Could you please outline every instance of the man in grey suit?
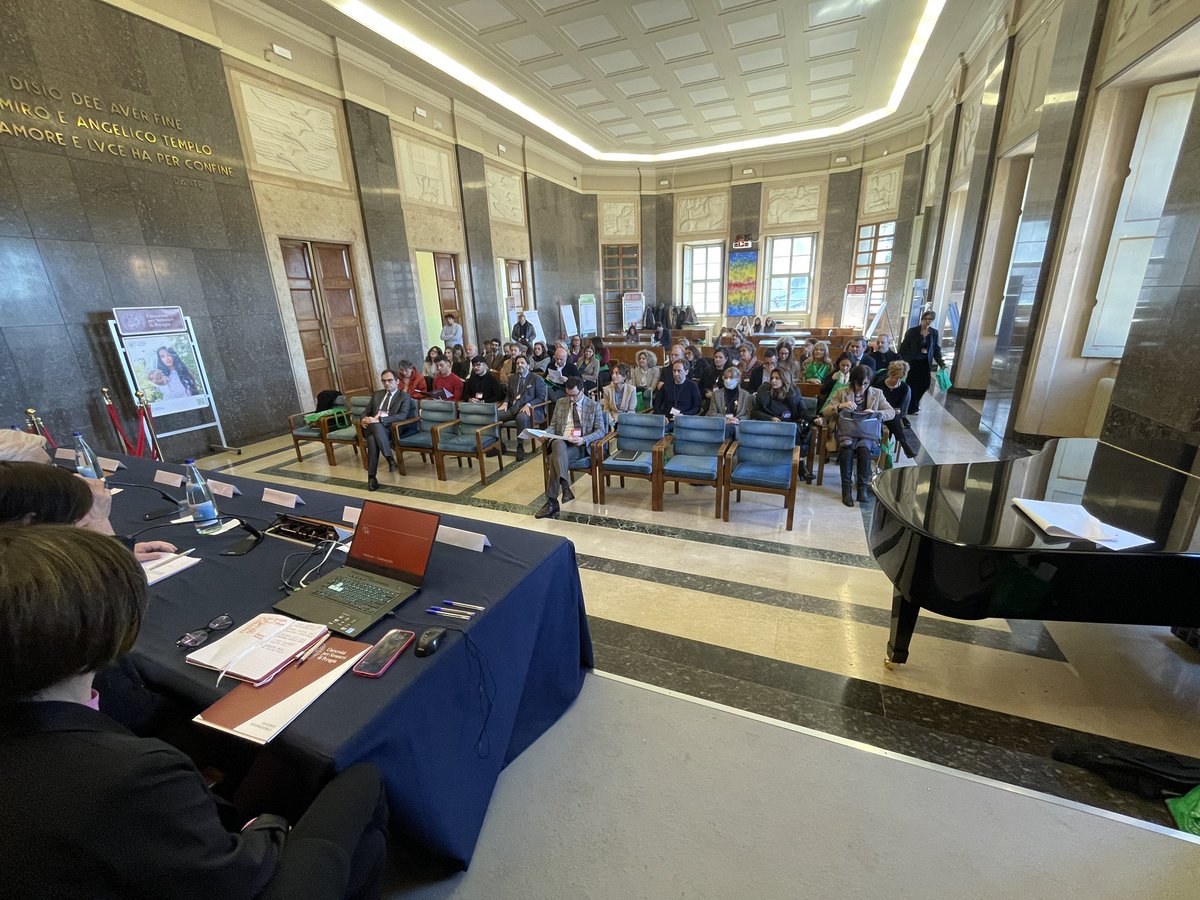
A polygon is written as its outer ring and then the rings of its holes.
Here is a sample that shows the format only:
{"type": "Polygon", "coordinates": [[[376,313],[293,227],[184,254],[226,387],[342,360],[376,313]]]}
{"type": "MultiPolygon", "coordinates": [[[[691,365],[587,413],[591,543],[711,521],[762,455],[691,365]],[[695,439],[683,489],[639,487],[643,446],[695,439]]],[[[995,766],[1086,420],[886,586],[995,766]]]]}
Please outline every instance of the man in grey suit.
{"type": "MultiPolygon", "coordinates": [[[[540,425],[545,419],[545,409],[534,409],[537,405],[546,402],[546,388],[544,380],[530,369],[528,359],[522,355],[515,358],[516,374],[510,375],[508,379],[506,399],[499,406],[499,417],[502,422],[515,421],[518,427],[518,434],[533,425],[540,425]]],[[[523,460],[525,455],[522,442],[518,436],[515,453],[518,461],[523,460]]]]}
{"type": "Polygon", "coordinates": [[[379,488],[377,477],[378,460],[381,452],[387,460],[390,472],[396,470],[391,441],[391,424],[413,418],[418,415],[416,400],[403,391],[399,390],[397,378],[393,370],[385,369],[381,374],[383,389],[374,393],[360,421],[367,447],[368,459],[368,489],[373,492],[379,488]]]}
{"type": "Polygon", "coordinates": [[[592,444],[606,435],[603,413],[598,403],[585,395],[582,380],[577,377],[570,377],[564,382],[565,396],[556,402],[550,426],[547,430],[565,438],[549,440],[550,477],[546,492],[547,501],[535,514],[536,519],[556,516],[560,508],[558,498],[561,490],[562,502],[574,501],[570,477],[570,464],[588,454],[592,444]]]}

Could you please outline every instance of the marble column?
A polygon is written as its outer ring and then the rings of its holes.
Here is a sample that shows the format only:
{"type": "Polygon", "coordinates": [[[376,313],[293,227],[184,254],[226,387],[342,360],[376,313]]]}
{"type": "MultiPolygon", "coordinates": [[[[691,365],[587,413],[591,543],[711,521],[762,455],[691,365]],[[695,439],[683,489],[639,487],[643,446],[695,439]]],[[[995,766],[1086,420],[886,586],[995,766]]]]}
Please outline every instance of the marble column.
{"type": "MultiPolygon", "coordinates": [[[[955,341],[956,348],[973,346],[973,335],[967,334],[971,327],[984,327],[978,316],[972,317],[972,305],[983,303],[983,299],[975,297],[975,282],[984,242],[984,225],[991,196],[1000,128],[1004,112],[1015,39],[1010,37],[989,61],[969,171],[969,180],[964,207],[961,232],[951,272],[949,302],[958,304],[960,319],[955,341]]],[[[964,358],[962,352],[956,352],[951,375],[953,380],[970,368],[972,360],[964,358]]]]}
{"type": "Polygon", "coordinates": [[[639,212],[640,218],[639,237],[640,241],[639,254],[641,281],[641,289],[647,298],[653,298],[657,296],[658,277],[656,256],[658,243],[657,220],[657,197],[653,195],[642,195],[639,199],[639,212]]]}
{"type": "Polygon", "coordinates": [[[1040,321],[1046,310],[1050,270],[1065,219],[1068,187],[1076,159],[1094,68],[1105,20],[1107,0],[1064,0],[1063,23],[1053,53],[1038,134],[1007,282],[1013,290],[1005,298],[981,424],[995,433],[1013,437],[1014,406],[1024,387],[1027,352],[1032,352],[1039,337],[1040,321]]]}
{"type": "Polygon", "coordinates": [[[347,100],[345,106],[351,149],[359,192],[365,239],[368,248],[387,361],[392,366],[403,358],[416,362],[423,358],[421,327],[423,308],[417,293],[398,181],[398,174],[389,119],[384,115],[347,100]]]}
{"type": "Polygon", "coordinates": [[[882,328],[890,328],[900,333],[892,335],[897,344],[902,336],[906,319],[902,318],[904,301],[911,288],[907,276],[912,254],[919,251],[912,244],[913,223],[919,207],[924,170],[926,150],[908,152],[904,162],[887,296],[888,316],[882,328]]]}
{"type": "Polygon", "coordinates": [[[920,277],[924,278],[927,284],[926,297],[932,297],[944,235],[945,207],[949,194],[949,184],[951,173],[951,162],[956,151],[961,117],[961,105],[956,103],[947,114],[943,125],[939,156],[934,162],[936,170],[933,174],[934,194],[930,197],[931,203],[925,207],[924,239],[925,243],[924,263],[920,271],[920,277]]]}
{"type": "Polygon", "coordinates": [[[653,303],[659,306],[671,306],[674,301],[675,272],[674,267],[674,193],[656,195],[655,238],[653,261],[655,272],[655,294],[646,293],[647,304],[653,303]]]}
{"type": "Polygon", "coordinates": [[[474,333],[478,335],[504,335],[510,332],[500,320],[500,299],[497,294],[497,279],[491,232],[490,214],[485,175],[484,158],[481,153],[457,144],[456,149],[461,191],[463,220],[475,312],[474,333]]]}
{"type": "Polygon", "coordinates": [[[845,289],[852,277],[854,253],[857,237],[857,220],[862,170],[857,168],[850,171],[831,173],[829,177],[819,279],[819,293],[816,324],[821,327],[836,327],[840,324],[845,289]]]}
{"type": "Polygon", "coordinates": [[[557,321],[559,303],[573,303],[581,293],[594,293],[599,299],[602,290],[599,257],[598,204],[596,194],[583,194],[534,175],[526,175],[526,187],[533,286],[539,305],[553,309],[554,317],[544,312],[539,314],[545,327],[557,321]]]}
{"type": "Polygon", "coordinates": [[[1194,103],[1161,217],[1102,433],[1102,439],[1185,471],[1194,471],[1200,440],[1200,395],[1193,385],[1194,349],[1200,342],[1200,103],[1194,103]]]}

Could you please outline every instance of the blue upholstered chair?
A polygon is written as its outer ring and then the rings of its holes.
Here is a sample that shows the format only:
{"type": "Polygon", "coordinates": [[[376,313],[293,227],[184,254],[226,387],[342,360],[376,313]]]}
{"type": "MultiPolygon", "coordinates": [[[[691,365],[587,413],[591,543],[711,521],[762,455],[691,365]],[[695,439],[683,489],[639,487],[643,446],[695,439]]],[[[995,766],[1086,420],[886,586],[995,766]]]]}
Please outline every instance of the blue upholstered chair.
{"type": "Polygon", "coordinates": [[[364,444],[360,443],[356,422],[362,416],[371,395],[351,395],[337,395],[331,410],[335,412],[310,423],[305,419],[313,413],[302,413],[289,416],[289,431],[292,437],[298,461],[304,461],[299,447],[302,442],[319,442],[324,446],[329,466],[337,466],[333,450],[336,443],[352,444],[356,455],[361,455],[365,467],[366,455],[360,451],[364,444]]]}
{"type": "MultiPolygon", "coordinates": [[[[572,462],[570,466],[573,481],[575,473],[587,472],[591,476],[592,488],[592,499],[593,505],[599,503],[598,477],[598,464],[604,459],[608,449],[604,438],[593,443],[588,454],[572,462]]],[[[549,454],[550,441],[544,441],[542,449],[544,484],[548,489],[550,477],[549,454]]],[[[601,412],[605,432],[609,431],[610,427],[607,413],[601,412]]]]}
{"type": "Polygon", "coordinates": [[[616,430],[597,443],[602,445],[597,463],[598,470],[599,504],[606,503],[605,493],[609,478],[613,475],[619,476],[622,488],[626,477],[644,479],[651,483],[652,510],[661,510],[661,486],[657,478],[662,465],[656,465],[665,449],[666,418],[660,415],[623,413],[618,416],[616,430]],[[619,459],[616,455],[624,452],[635,454],[631,459],[619,459]]]}
{"type": "Polygon", "coordinates": [[[486,486],[485,455],[495,451],[499,464],[499,469],[503,470],[503,445],[499,436],[498,404],[488,403],[460,402],[456,422],[438,430],[434,450],[439,479],[445,480],[445,457],[478,459],[480,482],[486,486]]]}
{"type": "Polygon", "coordinates": [[[675,493],[679,492],[679,483],[713,486],[715,490],[715,517],[720,519],[722,512],[724,451],[726,446],[724,417],[680,415],[674,419],[672,435],[668,437],[665,456],[656,462],[660,477],[657,485],[659,492],[657,509],[663,509],[663,493],[666,480],[675,482],[675,493]]]}
{"type": "MultiPolygon", "coordinates": [[[[423,460],[428,456],[436,461],[436,453],[439,430],[456,423],[455,402],[447,400],[424,399],[420,403],[418,417],[392,424],[392,444],[398,468],[401,475],[407,475],[403,455],[407,452],[419,452],[423,460]],[[400,437],[400,431],[405,425],[418,424],[418,431],[400,437]]],[[[437,466],[439,480],[445,480],[444,472],[437,466]]]]}
{"type": "Polygon", "coordinates": [[[737,427],[737,438],[726,448],[723,482],[723,520],[729,520],[730,494],[736,490],[739,503],[742,490],[784,495],[787,512],[787,530],[792,529],[801,450],[796,444],[796,427],[794,423],[744,420],[737,427]]]}

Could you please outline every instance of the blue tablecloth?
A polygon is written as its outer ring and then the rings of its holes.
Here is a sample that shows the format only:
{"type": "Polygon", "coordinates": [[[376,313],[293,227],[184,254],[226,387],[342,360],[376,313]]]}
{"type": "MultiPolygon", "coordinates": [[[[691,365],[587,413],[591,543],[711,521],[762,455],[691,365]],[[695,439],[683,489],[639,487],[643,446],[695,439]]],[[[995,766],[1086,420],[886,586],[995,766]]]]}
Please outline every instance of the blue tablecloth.
{"type": "MultiPolygon", "coordinates": [[[[344,677],[267,746],[274,765],[303,792],[358,760],[371,760],[385,775],[395,832],[464,867],[469,863],[499,772],[559,718],[577,695],[593,656],[573,544],[563,538],[444,514],[442,523],[487,534],[492,545],[482,553],[436,543],[422,591],[360,638],[372,643],[393,627],[465,626],[475,647],[453,630],[439,653],[420,659],[407,650],[381,679],[344,677]],[[459,600],[488,608],[468,624],[424,613],[425,608],[443,600],[459,600]]],[[[169,539],[181,549],[192,547],[203,562],[154,586],[150,606],[132,657],[150,685],[206,706],[230,688],[228,681],[217,689],[215,672],[187,665],[174,640],[225,612],[241,624],[283,597],[279,574],[285,557],[304,548],[269,536],[245,557],[222,557],[218,553],[245,536],[240,529],[215,537],[197,535],[190,525],[174,525],[146,533],[141,539],[169,539]]],[[[221,474],[213,476],[240,487],[243,496],[217,499],[221,514],[248,516],[261,531],[281,508],[261,501],[264,483],[221,474]]],[[[129,534],[147,526],[142,515],[168,506],[150,491],[128,487],[113,499],[112,521],[118,533],[129,534]]],[[[306,503],[296,513],[340,523],[344,506],[362,506],[354,499],[310,489],[273,485],[299,493],[306,503]]],[[[110,480],[149,485],[157,468],[180,472],[182,467],[123,457],[128,467],[110,480]]]]}

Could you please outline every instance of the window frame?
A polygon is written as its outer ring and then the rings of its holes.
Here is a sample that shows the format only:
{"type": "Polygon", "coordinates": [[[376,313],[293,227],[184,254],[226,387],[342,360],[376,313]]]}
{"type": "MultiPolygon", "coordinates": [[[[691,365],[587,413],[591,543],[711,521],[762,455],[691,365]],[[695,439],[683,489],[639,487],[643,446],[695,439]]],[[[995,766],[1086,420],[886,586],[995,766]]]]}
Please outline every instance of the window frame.
{"type": "MultiPolygon", "coordinates": [[[[688,241],[680,244],[681,273],[680,282],[680,295],[684,306],[692,305],[698,318],[718,319],[724,316],[727,287],[727,260],[725,240],[709,240],[707,241],[688,241]],[[693,260],[696,250],[710,251],[715,249],[718,253],[717,277],[700,279],[701,284],[715,284],[717,288],[715,309],[702,308],[694,302],[694,286],[697,280],[692,277],[693,260]]],[[[705,266],[711,265],[711,261],[706,259],[705,266]]]]}
{"type": "Polygon", "coordinates": [[[815,312],[817,267],[819,240],[819,232],[815,230],[810,232],[773,235],[767,237],[766,255],[764,270],[764,287],[762,293],[762,303],[758,304],[763,315],[778,316],[797,315],[811,317],[815,312]],[[789,255],[789,262],[795,258],[795,242],[801,239],[810,239],[808,272],[801,273],[789,270],[787,274],[789,302],[791,291],[791,280],[801,274],[807,278],[807,289],[803,309],[794,309],[789,306],[779,309],[772,308],[773,280],[779,277],[774,271],[775,247],[777,241],[792,241],[792,246],[789,255]]]}
{"type": "Polygon", "coordinates": [[[898,220],[890,219],[876,222],[862,223],[857,226],[855,241],[852,250],[851,283],[868,285],[865,328],[872,320],[886,300],[892,276],[891,269],[894,262],[894,249],[898,220]],[[884,253],[890,254],[887,262],[880,262],[879,256],[884,253]],[[887,242],[887,247],[879,247],[882,242],[887,242]],[[869,258],[864,262],[864,256],[869,258]]]}

